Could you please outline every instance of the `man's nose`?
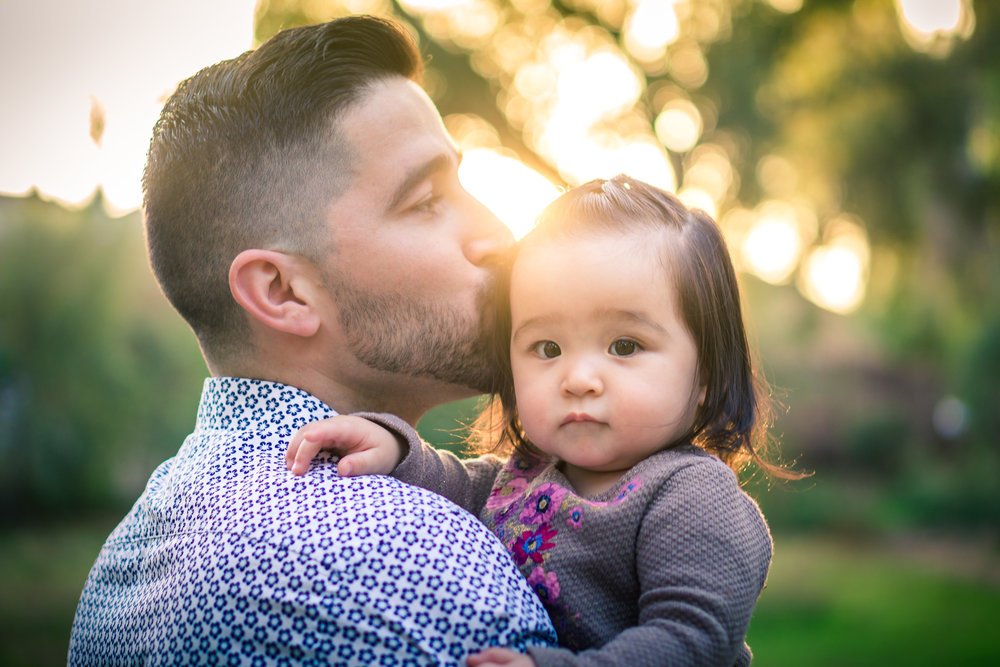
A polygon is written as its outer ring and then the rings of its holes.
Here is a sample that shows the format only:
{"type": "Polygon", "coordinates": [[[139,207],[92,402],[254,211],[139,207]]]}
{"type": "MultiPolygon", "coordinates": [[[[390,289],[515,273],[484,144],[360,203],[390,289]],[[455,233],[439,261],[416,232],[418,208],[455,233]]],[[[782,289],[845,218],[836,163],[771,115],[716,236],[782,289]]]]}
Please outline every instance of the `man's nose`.
{"type": "Polygon", "coordinates": [[[463,251],[469,262],[477,266],[489,266],[498,265],[506,256],[508,250],[514,245],[514,238],[508,227],[484,205],[467,192],[467,213],[470,217],[470,232],[463,245],[463,251]]]}

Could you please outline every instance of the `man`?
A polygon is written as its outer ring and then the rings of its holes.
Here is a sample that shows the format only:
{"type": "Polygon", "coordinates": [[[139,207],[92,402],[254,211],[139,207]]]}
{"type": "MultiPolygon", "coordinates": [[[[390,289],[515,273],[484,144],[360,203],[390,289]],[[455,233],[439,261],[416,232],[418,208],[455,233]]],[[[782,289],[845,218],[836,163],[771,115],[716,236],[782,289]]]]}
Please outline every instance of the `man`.
{"type": "Polygon", "coordinates": [[[280,33],[256,50],[208,68],[183,83],[167,103],[154,131],[144,178],[146,228],[151,264],[166,296],[194,330],[213,378],[206,380],[195,429],[175,456],[157,469],[131,512],[110,536],[87,580],[74,622],[69,654],[71,664],[308,662],[364,665],[451,664],[487,644],[522,648],[555,639],[547,618],[503,549],[474,518],[437,496],[384,477],[339,478],[333,465],[320,465],[300,479],[285,470],[284,455],[289,436],[302,424],[341,412],[392,412],[413,425],[430,407],[486,388],[490,375],[483,351],[493,264],[512,241],[503,226],[463,189],[456,174],[460,156],[444,130],[439,114],[417,83],[422,66],[413,45],[396,27],[374,18],[354,17],[280,33]]]}

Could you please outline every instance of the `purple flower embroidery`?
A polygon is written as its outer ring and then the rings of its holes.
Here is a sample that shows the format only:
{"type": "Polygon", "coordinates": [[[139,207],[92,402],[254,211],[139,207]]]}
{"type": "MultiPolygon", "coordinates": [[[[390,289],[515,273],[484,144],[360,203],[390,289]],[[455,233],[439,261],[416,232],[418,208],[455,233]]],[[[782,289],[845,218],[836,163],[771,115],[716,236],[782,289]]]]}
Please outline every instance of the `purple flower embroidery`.
{"type": "Polygon", "coordinates": [[[551,528],[548,524],[544,524],[534,531],[524,531],[511,546],[512,556],[518,565],[524,564],[529,557],[537,564],[543,561],[542,551],[552,548],[555,543],[551,541],[559,531],[551,528]]]}
{"type": "Polygon", "coordinates": [[[527,525],[531,525],[549,522],[560,506],[567,493],[567,489],[556,484],[550,483],[543,483],[527,499],[524,507],[519,516],[520,520],[527,525]]]}
{"type": "Polygon", "coordinates": [[[617,497],[613,502],[616,503],[625,499],[628,495],[644,486],[640,477],[636,477],[627,484],[620,492],[617,497]]]}
{"type": "Polygon", "coordinates": [[[506,485],[492,490],[486,502],[485,507],[488,510],[492,510],[507,507],[521,496],[527,484],[527,479],[523,478],[512,478],[506,485]]]}
{"type": "Polygon", "coordinates": [[[505,467],[506,472],[510,473],[514,478],[531,478],[536,476],[547,465],[546,461],[532,458],[525,458],[518,456],[512,456],[505,467]]]}
{"type": "Polygon", "coordinates": [[[560,588],[557,576],[555,572],[546,573],[540,565],[532,571],[531,575],[527,578],[527,582],[532,589],[543,603],[555,602],[559,598],[560,588]]]}
{"type": "Polygon", "coordinates": [[[566,523],[571,527],[578,530],[582,524],[582,519],[583,511],[581,507],[577,506],[570,510],[566,523]]]}
{"type": "Polygon", "coordinates": [[[515,513],[519,508],[519,504],[514,503],[495,512],[494,517],[494,523],[497,527],[503,525],[511,515],[515,513]]]}

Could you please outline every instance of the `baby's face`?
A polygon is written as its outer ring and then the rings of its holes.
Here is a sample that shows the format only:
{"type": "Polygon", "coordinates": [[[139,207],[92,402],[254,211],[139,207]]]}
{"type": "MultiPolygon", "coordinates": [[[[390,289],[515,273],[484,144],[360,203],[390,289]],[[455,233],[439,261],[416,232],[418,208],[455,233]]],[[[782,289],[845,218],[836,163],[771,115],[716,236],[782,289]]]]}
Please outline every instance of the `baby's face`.
{"type": "Polygon", "coordinates": [[[699,402],[704,400],[705,389],[700,380],[695,340],[682,320],[673,281],[661,263],[665,255],[662,231],[624,235],[596,232],[580,237],[536,241],[521,250],[511,275],[511,361],[519,414],[526,434],[538,448],[562,460],[571,480],[573,471],[619,475],[684,434],[690,428],[699,402]]]}

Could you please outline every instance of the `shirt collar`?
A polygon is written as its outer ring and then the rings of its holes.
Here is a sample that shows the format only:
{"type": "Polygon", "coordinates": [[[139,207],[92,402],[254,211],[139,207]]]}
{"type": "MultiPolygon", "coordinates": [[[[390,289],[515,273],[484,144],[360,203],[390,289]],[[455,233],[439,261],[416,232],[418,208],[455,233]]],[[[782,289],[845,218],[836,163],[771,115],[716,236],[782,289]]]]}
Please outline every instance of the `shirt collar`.
{"type": "Polygon", "coordinates": [[[199,406],[196,430],[261,431],[292,431],[312,421],[336,415],[337,412],[312,395],[298,388],[279,383],[245,378],[223,377],[212,377],[205,380],[201,401],[199,406]]]}

